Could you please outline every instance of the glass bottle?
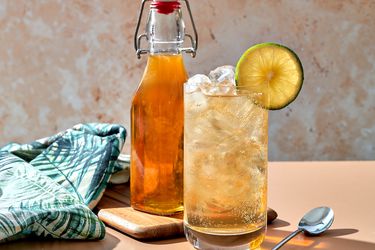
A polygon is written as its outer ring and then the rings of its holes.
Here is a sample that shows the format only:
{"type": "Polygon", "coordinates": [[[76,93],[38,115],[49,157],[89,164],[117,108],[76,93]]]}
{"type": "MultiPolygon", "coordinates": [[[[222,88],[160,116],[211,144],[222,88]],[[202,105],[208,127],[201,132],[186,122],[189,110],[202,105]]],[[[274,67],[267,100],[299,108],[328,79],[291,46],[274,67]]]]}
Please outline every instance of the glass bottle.
{"type": "MultiPolygon", "coordinates": [[[[150,53],[142,79],[132,100],[131,115],[131,205],[134,209],[150,213],[164,215],[174,214],[183,210],[183,84],[188,78],[181,52],[191,50],[195,52],[196,46],[187,49],[183,48],[185,26],[182,17],[179,1],[154,1],[150,4],[150,11],[147,22],[146,33],[137,37],[140,20],[137,26],[135,46],[137,50],[137,54],[150,53]],[[148,50],[139,49],[140,41],[144,36],[148,41],[148,50]]],[[[141,17],[145,1],[143,1],[140,16],[141,17]]]]}

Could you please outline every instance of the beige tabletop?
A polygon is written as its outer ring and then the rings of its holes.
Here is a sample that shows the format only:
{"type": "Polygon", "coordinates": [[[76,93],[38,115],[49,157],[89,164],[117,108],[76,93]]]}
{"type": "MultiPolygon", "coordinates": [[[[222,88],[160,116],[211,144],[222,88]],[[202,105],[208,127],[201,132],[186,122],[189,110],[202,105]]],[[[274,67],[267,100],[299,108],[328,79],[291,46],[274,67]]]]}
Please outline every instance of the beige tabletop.
{"type": "MultiPolygon", "coordinates": [[[[335,220],[330,230],[320,236],[310,238],[300,234],[281,249],[310,249],[371,250],[375,249],[375,200],[375,160],[366,162],[269,162],[269,206],[275,209],[279,215],[278,220],[268,227],[266,239],[261,249],[269,249],[284,237],[295,229],[301,216],[313,207],[324,205],[332,207],[335,213],[335,220]]],[[[74,250],[83,249],[95,250],[110,249],[138,250],[149,249],[178,250],[193,249],[184,238],[149,242],[140,242],[108,227],[106,236],[104,240],[91,242],[48,240],[50,241],[32,240],[27,240],[4,244],[0,245],[0,250],[15,249],[41,250],[58,249],[74,250]]]]}

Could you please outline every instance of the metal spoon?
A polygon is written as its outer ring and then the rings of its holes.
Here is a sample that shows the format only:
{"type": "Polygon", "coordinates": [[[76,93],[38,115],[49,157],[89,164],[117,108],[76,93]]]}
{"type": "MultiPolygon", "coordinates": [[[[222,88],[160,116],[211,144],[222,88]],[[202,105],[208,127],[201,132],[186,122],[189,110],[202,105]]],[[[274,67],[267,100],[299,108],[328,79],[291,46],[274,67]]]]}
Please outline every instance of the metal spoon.
{"type": "Polygon", "coordinates": [[[299,223],[298,229],[289,235],[276,245],[272,250],[276,250],[278,249],[295,236],[301,232],[306,232],[311,235],[317,235],[322,233],[328,229],[332,225],[334,218],[334,213],[332,209],[328,207],[318,207],[311,210],[303,216],[299,223]]]}

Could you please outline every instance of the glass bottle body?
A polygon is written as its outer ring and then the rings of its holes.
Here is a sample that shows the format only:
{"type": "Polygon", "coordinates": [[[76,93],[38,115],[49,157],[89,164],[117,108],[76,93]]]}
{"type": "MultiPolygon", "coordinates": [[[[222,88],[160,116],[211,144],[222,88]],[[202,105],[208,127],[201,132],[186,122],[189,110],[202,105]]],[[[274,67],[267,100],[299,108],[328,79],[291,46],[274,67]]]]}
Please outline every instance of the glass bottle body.
{"type": "Polygon", "coordinates": [[[133,99],[131,111],[131,129],[132,133],[131,150],[131,206],[135,209],[151,213],[165,215],[172,214],[183,210],[183,84],[188,79],[181,54],[158,53],[149,56],[145,71],[138,89],[133,99]]]}

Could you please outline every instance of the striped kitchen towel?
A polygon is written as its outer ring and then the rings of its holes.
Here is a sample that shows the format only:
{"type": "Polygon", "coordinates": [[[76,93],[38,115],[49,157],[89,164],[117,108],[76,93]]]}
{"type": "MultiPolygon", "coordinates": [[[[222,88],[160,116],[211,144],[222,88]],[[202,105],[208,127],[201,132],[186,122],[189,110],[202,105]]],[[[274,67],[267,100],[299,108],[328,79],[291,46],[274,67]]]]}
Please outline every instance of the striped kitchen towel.
{"type": "Polygon", "coordinates": [[[38,140],[29,144],[9,144],[0,149],[0,242],[16,239],[28,236],[38,236],[65,239],[102,239],[105,234],[105,228],[103,224],[91,210],[99,201],[107,185],[112,174],[122,169],[123,165],[117,160],[126,138],[126,129],[119,125],[90,123],[77,125],[72,128],[51,137],[38,140]]]}

